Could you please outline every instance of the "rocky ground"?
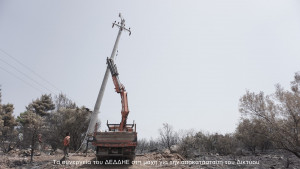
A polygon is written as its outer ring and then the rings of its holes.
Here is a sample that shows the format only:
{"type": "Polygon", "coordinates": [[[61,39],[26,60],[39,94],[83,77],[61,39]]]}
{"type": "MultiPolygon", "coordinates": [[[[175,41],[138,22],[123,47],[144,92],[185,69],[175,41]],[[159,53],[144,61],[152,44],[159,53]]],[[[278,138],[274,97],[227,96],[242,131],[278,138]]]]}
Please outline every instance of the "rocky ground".
{"type": "Polygon", "coordinates": [[[118,168],[134,169],[145,168],[180,168],[184,169],[191,168],[201,168],[205,169],[224,168],[248,168],[252,169],[269,168],[279,169],[284,168],[300,168],[300,160],[292,154],[282,151],[263,153],[265,154],[236,156],[220,156],[217,154],[208,154],[198,155],[192,159],[186,159],[176,153],[171,153],[167,151],[159,153],[157,152],[149,153],[141,155],[137,155],[133,165],[125,164],[117,164],[120,163],[125,163],[129,161],[110,161],[110,163],[105,165],[98,164],[99,162],[97,161],[93,152],[90,152],[86,155],[81,153],[77,154],[71,154],[69,158],[63,159],[63,155],[61,150],[53,153],[48,151],[36,153],[34,157],[34,162],[30,164],[30,151],[26,150],[8,152],[7,154],[1,153],[0,162],[0,168],[13,168],[36,169],[47,169],[52,168],[56,169],[63,168],[105,168],[109,169],[118,168]]]}

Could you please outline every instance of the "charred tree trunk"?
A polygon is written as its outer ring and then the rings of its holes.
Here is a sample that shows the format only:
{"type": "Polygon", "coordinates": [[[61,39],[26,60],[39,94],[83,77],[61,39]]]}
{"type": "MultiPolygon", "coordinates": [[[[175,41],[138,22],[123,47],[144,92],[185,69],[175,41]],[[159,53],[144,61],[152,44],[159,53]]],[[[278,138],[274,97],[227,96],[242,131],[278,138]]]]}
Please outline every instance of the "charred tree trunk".
{"type": "Polygon", "coordinates": [[[31,142],[32,140],[31,145],[31,158],[30,163],[34,162],[33,161],[34,150],[37,134],[37,129],[35,128],[33,128],[33,133],[32,138],[31,142]]]}

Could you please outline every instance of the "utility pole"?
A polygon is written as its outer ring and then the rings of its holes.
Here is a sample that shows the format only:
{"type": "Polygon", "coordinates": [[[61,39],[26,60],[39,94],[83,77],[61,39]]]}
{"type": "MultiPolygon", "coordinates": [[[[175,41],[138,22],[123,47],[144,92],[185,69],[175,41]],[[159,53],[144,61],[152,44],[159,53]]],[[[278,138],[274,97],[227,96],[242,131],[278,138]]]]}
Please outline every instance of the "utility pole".
{"type": "MultiPolygon", "coordinates": [[[[106,70],[102,83],[95,105],[93,113],[92,113],[88,129],[88,134],[90,134],[94,131],[94,127],[97,121],[100,108],[102,100],[106,86],[109,74],[110,74],[109,68],[107,66],[106,70]]],[[[129,32],[129,35],[131,35],[131,31],[129,27],[129,29],[125,28],[125,20],[121,15],[121,13],[119,13],[119,17],[120,17],[121,21],[120,23],[115,21],[112,25],[112,29],[115,26],[119,28],[118,34],[115,42],[114,47],[111,54],[110,59],[114,59],[114,57],[116,54],[116,53],[118,46],[118,42],[119,42],[122,31],[124,30],[129,32]]]]}

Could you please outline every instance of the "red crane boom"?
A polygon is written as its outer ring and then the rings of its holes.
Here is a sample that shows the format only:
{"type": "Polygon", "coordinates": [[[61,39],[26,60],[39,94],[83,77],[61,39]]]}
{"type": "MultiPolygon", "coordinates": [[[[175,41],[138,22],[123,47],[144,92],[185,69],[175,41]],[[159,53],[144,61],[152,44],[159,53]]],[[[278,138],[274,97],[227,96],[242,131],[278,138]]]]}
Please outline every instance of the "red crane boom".
{"type": "Polygon", "coordinates": [[[113,60],[114,59],[107,58],[107,64],[112,76],[113,82],[115,87],[115,91],[118,93],[120,93],[121,99],[122,108],[121,113],[122,117],[119,128],[119,131],[123,131],[126,130],[127,119],[129,112],[128,104],[127,93],[125,89],[125,86],[120,82],[119,78],[118,74],[119,75],[116,65],[113,60]]]}

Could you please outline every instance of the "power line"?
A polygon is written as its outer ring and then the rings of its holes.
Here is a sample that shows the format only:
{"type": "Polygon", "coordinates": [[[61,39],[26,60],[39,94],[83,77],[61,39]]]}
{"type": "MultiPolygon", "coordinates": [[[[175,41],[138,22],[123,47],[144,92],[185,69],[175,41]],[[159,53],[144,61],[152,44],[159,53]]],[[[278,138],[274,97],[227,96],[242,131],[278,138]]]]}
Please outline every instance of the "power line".
{"type": "Polygon", "coordinates": [[[43,91],[37,88],[26,81],[19,77],[13,73],[5,69],[0,66],[0,70],[1,69],[6,72],[18,79],[25,83],[34,89],[40,92],[44,92],[43,91]]]}
{"type": "MultiPolygon", "coordinates": [[[[59,93],[63,93],[62,90],[61,90],[52,83],[47,80],[33,70],[29,67],[24,64],[20,61],[7,52],[0,48],[0,51],[6,55],[7,56],[11,58],[16,62],[25,68],[38,77],[58,91],[59,93]]],[[[52,93],[52,94],[56,95],[55,93],[50,90],[46,87],[42,86],[44,85],[39,85],[41,86],[52,93]]],[[[24,75],[24,73],[18,70],[13,66],[12,67],[25,76],[29,76],[28,75],[24,75]]],[[[77,102],[78,104],[80,103],[70,97],[69,95],[68,98],[69,98],[75,102],[77,102]]],[[[41,83],[39,83],[34,80],[32,80],[39,84],[41,83]]],[[[27,78],[30,78],[31,80],[33,79],[29,77],[27,78]]],[[[1,60],[3,61],[2,58],[1,60]]],[[[41,91],[40,89],[39,91],[41,91]]]]}
{"type": "Polygon", "coordinates": [[[2,49],[0,47],[0,51],[4,53],[4,54],[8,56],[21,65],[34,74],[41,79],[47,83],[51,86],[58,91],[62,93],[62,91],[60,89],[50,82],[37,73],[29,67],[24,64],[14,57],[2,49]]]}
{"type": "Polygon", "coordinates": [[[37,84],[38,85],[47,90],[51,93],[55,95],[55,93],[51,90],[46,87],[29,76],[23,72],[19,70],[14,66],[4,60],[0,58],[0,60],[8,65],[14,69],[18,72],[22,74],[22,75],[26,77],[37,84]]]}

